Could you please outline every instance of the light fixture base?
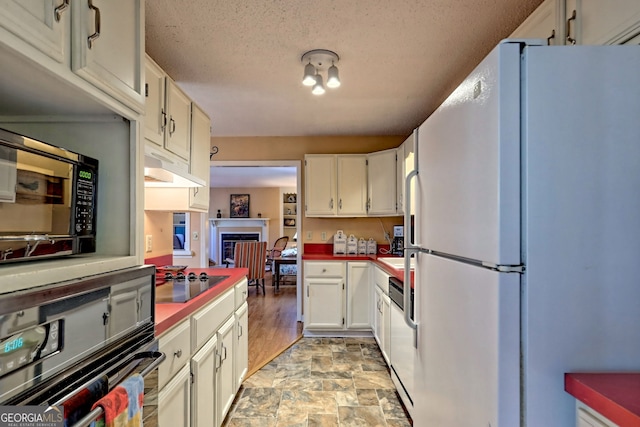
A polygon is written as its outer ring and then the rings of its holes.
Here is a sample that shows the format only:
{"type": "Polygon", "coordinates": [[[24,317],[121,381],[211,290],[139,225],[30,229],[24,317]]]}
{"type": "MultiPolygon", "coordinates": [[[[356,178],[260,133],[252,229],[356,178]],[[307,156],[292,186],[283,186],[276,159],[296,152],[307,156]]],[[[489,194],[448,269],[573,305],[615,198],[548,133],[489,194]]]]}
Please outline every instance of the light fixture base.
{"type": "Polygon", "coordinates": [[[302,56],[300,61],[304,64],[311,63],[319,71],[324,71],[328,69],[332,64],[339,62],[339,56],[334,52],[329,50],[321,49],[317,49],[306,52],[302,56]]]}

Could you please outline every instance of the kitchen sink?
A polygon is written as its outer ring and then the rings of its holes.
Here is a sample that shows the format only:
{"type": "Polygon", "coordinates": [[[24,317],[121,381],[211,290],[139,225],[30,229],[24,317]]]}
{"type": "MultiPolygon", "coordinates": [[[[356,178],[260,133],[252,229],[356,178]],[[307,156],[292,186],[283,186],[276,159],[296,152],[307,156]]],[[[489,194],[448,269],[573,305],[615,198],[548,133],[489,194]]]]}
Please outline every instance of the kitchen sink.
{"type": "MultiPolygon", "coordinates": [[[[385,264],[394,269],[404,269],[404,265],[405,257],[378,257],[377,260],[385,264]]],[[[410,269],[415,269],[415,258],[410,258],[410,269]]]]}

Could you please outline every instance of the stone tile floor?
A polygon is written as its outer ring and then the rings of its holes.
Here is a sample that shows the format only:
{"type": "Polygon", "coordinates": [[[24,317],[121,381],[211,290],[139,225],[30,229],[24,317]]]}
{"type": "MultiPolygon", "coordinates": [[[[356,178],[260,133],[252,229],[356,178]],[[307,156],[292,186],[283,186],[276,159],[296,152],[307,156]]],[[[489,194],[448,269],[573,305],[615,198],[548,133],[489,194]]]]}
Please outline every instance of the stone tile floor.
{"type": "Polygon", "coordinates": [[[397,395],[387,367],[374,338],[303,338],[245,381],[224,423],[226,427],[286,427],[296,426],[321,427],[383,426],[396,427],[413,425],[397,395]]]}

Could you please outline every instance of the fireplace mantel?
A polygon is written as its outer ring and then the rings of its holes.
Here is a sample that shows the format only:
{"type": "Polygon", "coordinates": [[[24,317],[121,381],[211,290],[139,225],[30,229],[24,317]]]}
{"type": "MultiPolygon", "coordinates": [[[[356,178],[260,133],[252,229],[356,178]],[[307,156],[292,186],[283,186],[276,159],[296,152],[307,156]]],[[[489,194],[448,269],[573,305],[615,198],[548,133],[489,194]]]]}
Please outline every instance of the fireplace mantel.
{"type": "Polygon", "coordinates": [[[213,228],[214,227],[268,227],[269,218],[210,218],[210,222],[213,228]]]}
{"type": "Polygon", "coordinates": [[[243,228],[252,229],[260,229],[260,240],[269,242],[269,218],[210,218],[209,220],[211,225],[210,230],[210,248],[209,255],[210,259],[215,261],[218,265],[222,264],[220,243],[221,241],[220,234],[243,228]]]}

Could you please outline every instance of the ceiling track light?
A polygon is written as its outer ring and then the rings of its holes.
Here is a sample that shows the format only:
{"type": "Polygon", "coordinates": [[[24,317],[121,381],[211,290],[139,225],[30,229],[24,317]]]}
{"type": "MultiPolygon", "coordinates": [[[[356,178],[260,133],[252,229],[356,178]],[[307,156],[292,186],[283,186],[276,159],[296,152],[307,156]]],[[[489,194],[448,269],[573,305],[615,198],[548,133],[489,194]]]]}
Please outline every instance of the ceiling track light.
{"type": "Polygon", "coordinates": [[[301,58],[301,62],[305,65],[302,84],[306,86],[312,86],[312,93],[316,95],[320,95],[325,93],[322,75],[320,73],[326,70],[327,74],[327,87],[332,88],[336,88],[340,86],[340,82],[338,69],[336,65],[340,59],[335,52],[323,49],[316,49],[304,53],[301,58]]]}

